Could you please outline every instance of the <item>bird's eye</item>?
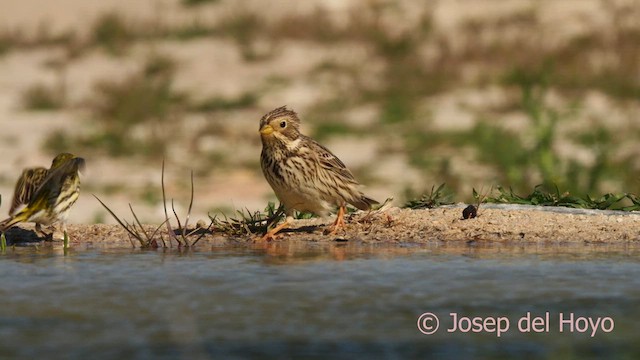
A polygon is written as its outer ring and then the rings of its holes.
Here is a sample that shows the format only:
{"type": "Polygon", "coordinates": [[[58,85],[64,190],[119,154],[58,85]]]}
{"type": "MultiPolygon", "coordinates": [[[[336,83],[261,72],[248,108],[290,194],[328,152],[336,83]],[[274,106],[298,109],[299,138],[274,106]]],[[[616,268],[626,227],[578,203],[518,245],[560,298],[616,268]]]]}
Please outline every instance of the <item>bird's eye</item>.
{"type": "Polygon", "coordinates": [[[283,128],[287,127],[286,126],[286,121],[281,121],[280,123],[280,127],[283,128]]]}

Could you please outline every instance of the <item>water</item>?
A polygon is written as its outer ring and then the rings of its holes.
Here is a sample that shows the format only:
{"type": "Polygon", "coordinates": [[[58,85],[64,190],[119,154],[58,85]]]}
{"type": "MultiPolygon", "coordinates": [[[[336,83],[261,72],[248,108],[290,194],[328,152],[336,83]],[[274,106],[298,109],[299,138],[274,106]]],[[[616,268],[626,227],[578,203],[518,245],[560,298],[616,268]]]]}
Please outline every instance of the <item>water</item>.
{"type": "Polygon", "coordinates": [[[272,249],[204,248],[193,252],[83,249],[72,250],[65,255],[57,248],[18,248],[0,256],[1,287],[0,330],[0,358],[131,359],[286,358],[402,358],[434,356],[442,358],[595,358],[600,357],[639,358],[640,282],[639,251],[632,250],[537,248],[441,249],[437,247],[379,248],[352,245],[344,246],[329,245],[309,247],[286,247],[272,249]],[[495,333],[446,332],[453,325],[449,313],[472,317],[503,316],[510,320],[510,329],[498,338],[495,333]],[[586,333],[558,331],[560,313],[586,317],[610,317],[616,326],[609,332],[586,333]],[[516,322],[528,312],[538,317],[550,312],[549,332],[521,333],[516,322]],[[417,330],[417,317],[428,311],[440,317],[440,329],[433,335],[424,335],[417,330]]]}

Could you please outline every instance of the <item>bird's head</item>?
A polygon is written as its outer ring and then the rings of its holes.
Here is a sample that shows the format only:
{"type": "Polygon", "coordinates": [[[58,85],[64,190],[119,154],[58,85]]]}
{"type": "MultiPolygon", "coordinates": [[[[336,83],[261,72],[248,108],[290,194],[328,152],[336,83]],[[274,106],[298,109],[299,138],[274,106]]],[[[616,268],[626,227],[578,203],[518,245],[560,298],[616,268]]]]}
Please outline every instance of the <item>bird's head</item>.
{"type": "Polygon", "coordinates": [[[287,109],[286,106],[282,106],[273,110],[265,115],[261,118],[259,131],[263,142],[276,141],[286,142],[296,140],[300,135],[300,121],[296,113],[292,110],[287,109]]]}
{"type": "Polygon", "coordinates": [[[76,171],[83,171],[85,167],[85,160],[70,153],[60,153],[52,160],[51,170],[59,168],[66,165],[74,167],[76,171]]]}

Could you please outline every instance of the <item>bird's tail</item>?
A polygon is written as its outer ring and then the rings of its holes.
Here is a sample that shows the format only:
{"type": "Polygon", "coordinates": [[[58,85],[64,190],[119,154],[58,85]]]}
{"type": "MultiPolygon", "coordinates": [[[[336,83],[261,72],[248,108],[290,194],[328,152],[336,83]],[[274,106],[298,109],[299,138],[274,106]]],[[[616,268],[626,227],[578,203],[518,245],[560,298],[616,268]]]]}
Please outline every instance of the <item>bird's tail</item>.
{"type": "Polygon", "coordinates": [[[25,213],[21,210],[19,213],[6,219],[1,222],[0,223],[0,232],[4,232],[12,227],[18,223],[25,221],[26,221],[25,217],[25,213]]]}
{"type": "Polygon", "coordinates": [[[379,202],[362,194],[361,195],[361,196],[353,202],[351,204],[357,208],[361,210],[369,210],[371,209],[373,205],[375,205],[379,204],[379,202]]]}

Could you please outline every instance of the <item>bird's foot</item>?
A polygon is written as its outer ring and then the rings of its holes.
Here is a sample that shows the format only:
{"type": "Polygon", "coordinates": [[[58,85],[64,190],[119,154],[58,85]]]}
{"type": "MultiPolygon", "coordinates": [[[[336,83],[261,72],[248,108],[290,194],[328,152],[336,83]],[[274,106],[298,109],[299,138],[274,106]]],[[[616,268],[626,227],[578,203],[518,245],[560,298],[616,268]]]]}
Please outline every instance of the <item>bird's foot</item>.
{"type": "Polygon", "coordinates": [[[267,232],[266,234],[261,237],[254,239],[254,243],[258,243],[260,244],[267,243],[277,240],[277,239],[282,236],[276,234],[272,232],[267,232]]]}
{"type": "Polygon", "coordinates": [[[288,227],[289,223],[286,221],[272,229],[265,234],[265,235],[260,238],[254,240],[254,243],[267,243],[271,241],[275,241],[280,236],[277,236],[277,233],[283,229],[288,227]]]}
{"type": "Polygon", "coordinates": [[[55,242],[64,241],[66,237],[68,240],[68,236],[66,232],[67,231],[62,231],[55,229],[55,230],[48,234],[46,239],[50,241],[57,241],[55,242]]]}
{"type": "Polygon", "coordinates": [[[345,209],[342,205],[339,209],[336,219],[332,225],[327,229],[325,229],[324,234],[333,236],[337,234],[339,230],[344,230],[346,226],[346,224],[344,220],[345,209]]]}
{"type": "Polygon", "coordinates": [[[49,242],[56,241],[56,238],[54,232],[46,233],[48,232],[36,232],[37,237],[42,239],[44,241],[49,242]]]}

